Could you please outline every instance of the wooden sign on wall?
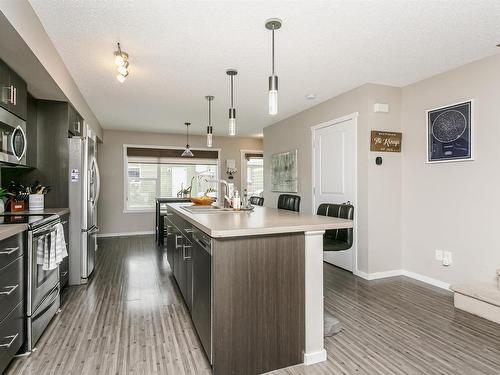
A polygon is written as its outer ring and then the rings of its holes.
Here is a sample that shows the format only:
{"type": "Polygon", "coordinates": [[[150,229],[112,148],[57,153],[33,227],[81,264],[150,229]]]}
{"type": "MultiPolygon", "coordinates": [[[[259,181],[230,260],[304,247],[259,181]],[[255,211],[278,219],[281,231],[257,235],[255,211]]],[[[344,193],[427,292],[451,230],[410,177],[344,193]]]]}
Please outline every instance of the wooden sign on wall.
{"type": "Polygon", "coordinates": [[[371,144],[370,149],[371,151],[392,152],[401,152],[402,132],[392,132],[371,130],[371,144]]]}

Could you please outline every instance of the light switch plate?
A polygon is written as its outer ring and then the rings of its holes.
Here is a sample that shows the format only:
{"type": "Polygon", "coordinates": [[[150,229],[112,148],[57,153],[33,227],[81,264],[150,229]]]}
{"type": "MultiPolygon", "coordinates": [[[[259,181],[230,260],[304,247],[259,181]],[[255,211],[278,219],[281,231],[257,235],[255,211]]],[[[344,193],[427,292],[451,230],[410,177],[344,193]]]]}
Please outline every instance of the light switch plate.
{"type": "Polygon", "coordinates": [[[438,261],[442,262],[443,260],[443,251],[441,250],[435,250],[435,259],[438,261]]]}

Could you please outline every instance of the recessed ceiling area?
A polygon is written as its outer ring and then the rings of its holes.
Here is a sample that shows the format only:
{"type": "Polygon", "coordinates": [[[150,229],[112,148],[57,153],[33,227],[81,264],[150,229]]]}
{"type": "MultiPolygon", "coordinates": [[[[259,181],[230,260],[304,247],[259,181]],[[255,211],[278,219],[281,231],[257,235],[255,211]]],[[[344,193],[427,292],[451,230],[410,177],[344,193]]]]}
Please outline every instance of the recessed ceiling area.
{"type": "Polygon", "coordinates": [[[229,82],[225,72],[229,67],[239,70],[234,82],[238,135],[256,136],[267,126],[367,82],[402,86],[499,52],[496,46],[500,40],[500,2],[476,0],[455,2],[449,1],[284,1],[98,1],[29,0],[89,105],[104,128],[156,132],[183,133],[185,120],[192,122],[191,133],[202,134],[206,131],[207,119],[206,95],[214,95],[212,123],[215,135],[228,135],[229,82]],[[279,77],[279,113],[275,117],[268,114],[267,94],[270,71],[270,33],[263,25],[270,17],[279,17],[284,24],[276,33],[276,73],[279,77]],[[117,40],[130,56],[130,75],[123,85],[117,81],[113,55],[117,40]],[[316,100],[305,99],[313,92],[316,100]]]}

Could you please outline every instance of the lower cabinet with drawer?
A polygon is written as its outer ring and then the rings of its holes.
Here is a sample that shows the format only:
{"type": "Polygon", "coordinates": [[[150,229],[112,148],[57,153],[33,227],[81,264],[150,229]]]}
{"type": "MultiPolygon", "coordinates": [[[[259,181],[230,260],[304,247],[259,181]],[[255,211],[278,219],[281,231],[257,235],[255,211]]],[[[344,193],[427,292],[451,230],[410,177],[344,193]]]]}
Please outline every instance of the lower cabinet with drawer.
{"type": "Polygon", "coordinates": [[[14,356],[24,344],[25,338],[26,317],[25,292],[25,279],[26,275],[25,264],[25,239],[26,231],[0,241],[0,373],[2,373],[14,356]]]}
{"type": "Polygon", "coordinates": [[[21,347],[23,343],[25,335],[25,314],[24,301],[21,301],[4,319],[0,324],[0,373],[2,373],[21,347]]]}

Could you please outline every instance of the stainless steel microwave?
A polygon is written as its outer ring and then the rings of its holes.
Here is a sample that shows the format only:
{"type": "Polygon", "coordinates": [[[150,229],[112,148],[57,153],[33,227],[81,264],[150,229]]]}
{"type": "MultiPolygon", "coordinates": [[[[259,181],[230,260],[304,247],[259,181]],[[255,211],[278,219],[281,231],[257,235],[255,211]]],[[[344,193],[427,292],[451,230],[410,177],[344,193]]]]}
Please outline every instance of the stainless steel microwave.
{"type": "Polygon", "coordinates": [[[26,122],[4,109],[0,107],[0,163],[5,163],[13,165],[26,165],[27,140],[26,133],[26,122]]]}

